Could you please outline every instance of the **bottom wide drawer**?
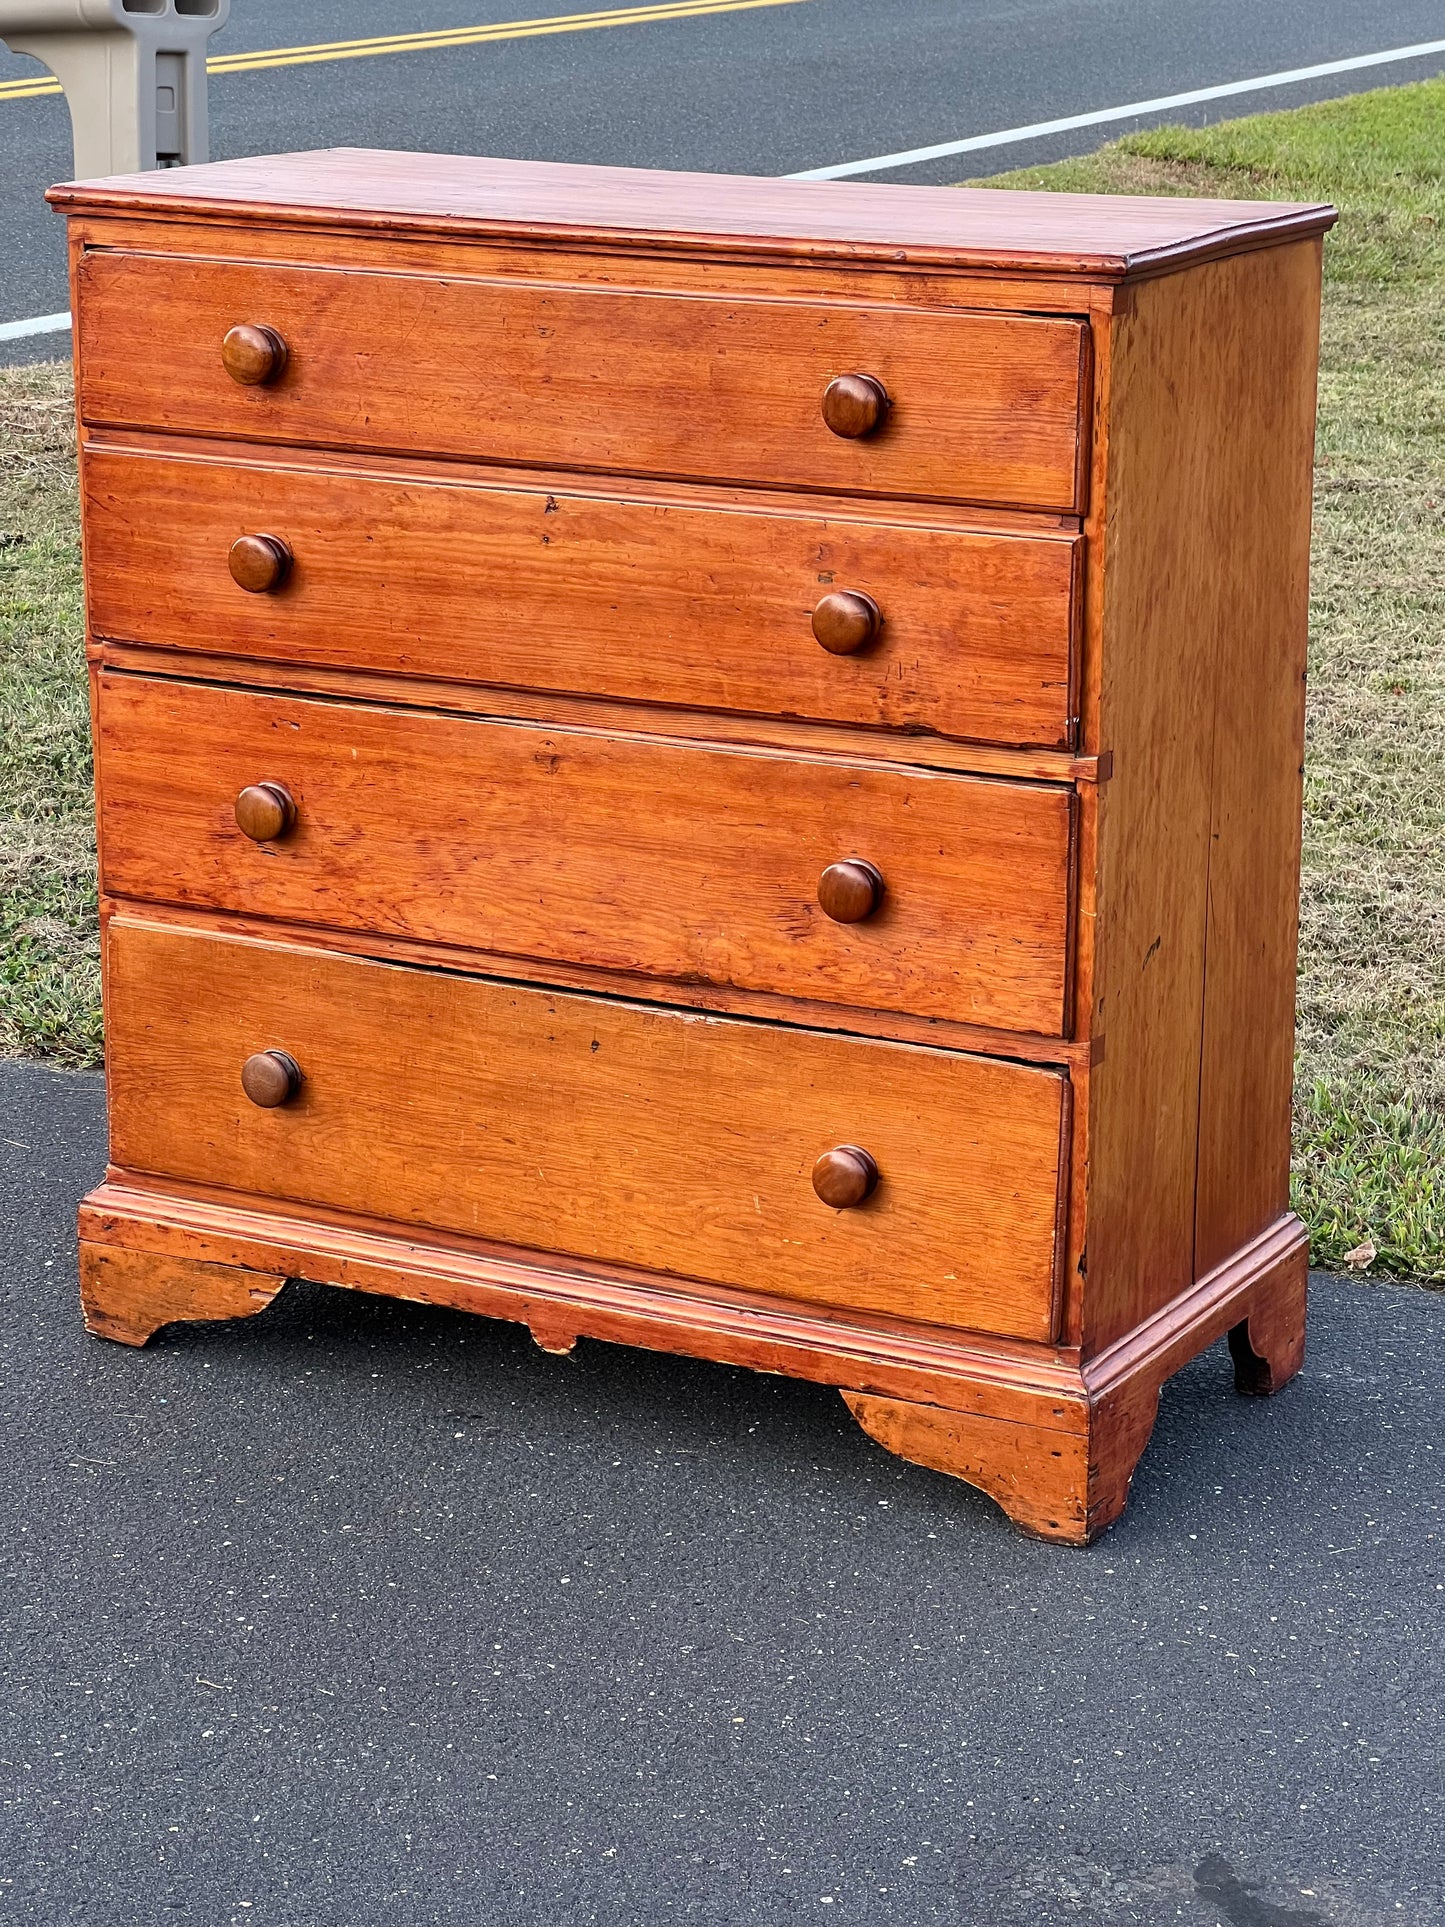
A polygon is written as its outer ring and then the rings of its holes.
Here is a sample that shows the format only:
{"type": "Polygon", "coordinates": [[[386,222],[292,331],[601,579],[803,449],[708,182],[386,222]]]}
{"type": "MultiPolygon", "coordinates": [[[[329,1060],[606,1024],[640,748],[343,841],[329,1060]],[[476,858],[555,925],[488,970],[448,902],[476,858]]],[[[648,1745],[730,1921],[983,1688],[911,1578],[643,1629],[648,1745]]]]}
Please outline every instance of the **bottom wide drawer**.
{"type": "Polygon", "coordinates": [[[113,916],[107,933],[107,1041],[113,1162],[128,1170],[817,1303],[1040,1341],[1052,1337],[1066,1089],[1060,1072],[944,1051],[625,1003],[113,916]],[[851,1209],[824,1204],[812,1181],[819,1156],[842,1146],[864,1150],[878,1171],[873,1191],[851,1209]],[[301,1074],[288,1097],[283,1060],[269,1057],[248,1080],[273,1106],[251,1101],[240,1078],[250,1058],[284,1052],[301,1074]]]}

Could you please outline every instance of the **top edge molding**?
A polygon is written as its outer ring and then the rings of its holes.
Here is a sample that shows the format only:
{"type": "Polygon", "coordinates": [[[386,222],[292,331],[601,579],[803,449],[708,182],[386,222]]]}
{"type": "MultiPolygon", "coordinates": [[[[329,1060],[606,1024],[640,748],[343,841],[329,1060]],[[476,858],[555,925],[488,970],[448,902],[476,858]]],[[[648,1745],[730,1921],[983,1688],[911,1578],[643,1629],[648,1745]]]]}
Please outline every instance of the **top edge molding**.
{"type": "Polygon", "coordinates": [[[53,186],[46,199],[67,213],[144,216],[460,240],[506,240],[597,248],[640,246],[667,251],[913,268],[957,268],[1003,274],[1064,275],[1090,281],[1127,282],[1201,261],[1323,234],[1338,217],[1329,205],[806,181],[338,148],[237,160],[53,186]]]}

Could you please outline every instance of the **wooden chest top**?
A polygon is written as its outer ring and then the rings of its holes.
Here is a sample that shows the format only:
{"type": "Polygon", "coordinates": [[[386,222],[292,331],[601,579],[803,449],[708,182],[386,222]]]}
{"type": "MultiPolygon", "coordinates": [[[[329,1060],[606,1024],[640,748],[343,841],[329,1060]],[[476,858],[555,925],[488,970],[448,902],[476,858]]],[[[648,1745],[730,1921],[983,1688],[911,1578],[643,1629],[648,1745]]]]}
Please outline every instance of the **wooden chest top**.
{"type": "Polygon", "coordinates": [[[653,251],[698,249],[743,255],[1079,275],[1111,282],[1136,278],[1224,254],[1321,233],[1336,217],[1328,205],[1228,201],[923,188],[687,173],[340,148],[237,160],[53,188],[50,201],[68,211],[148,211],[192,218],[481,238],[540,238],[617,248],[636,242],[653,251]]]}

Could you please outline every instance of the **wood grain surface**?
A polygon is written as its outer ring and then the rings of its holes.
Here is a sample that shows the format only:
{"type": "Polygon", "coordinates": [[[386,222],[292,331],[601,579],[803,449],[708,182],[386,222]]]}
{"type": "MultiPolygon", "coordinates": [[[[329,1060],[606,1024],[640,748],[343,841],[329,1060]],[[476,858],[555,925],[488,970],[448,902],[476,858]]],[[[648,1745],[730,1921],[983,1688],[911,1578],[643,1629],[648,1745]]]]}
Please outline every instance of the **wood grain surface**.
{"type": "Polygon", "coordinates": [[[1105,503],[1108,537],[1097,594],[1103,607],[1098,745],[1115,751],[1114,777],[1098,791],[1097,882],[1091,1032],[1105,1041],[1090,1078],[1085,1349],[1108,1344],[1214,1267],[1287,1208],[1305,584],[1314,354],[1318,313],[1317,244],[1308,242],[1145,283],[1129,291],[1114,326],[1105,503]]]}
{"type": "Polygon", "coordinates": [[[266,1309],[284,1284],[284,1275],[175,1255],[137,1251],[83,1240],[78,1253],[82,1308],[87,1330],[120,1343],[139,1347],[167,1323],[203,1322],[255,1316],[266,1309]]]}
{"type": "Polygon", "coordinates": [[[178,931],[115,917],[107,932],[111,1153],[116,1165],[250,1194],[388,1216],[398,1222],[716,1281],[796,1299],[1043,1341],[1052,1331],[1064,1084],[1057,1073],[983,1059],[667,1011],[343,958],[335,954],[178,931]],[[816,1198],[810,1176],[819,1153],[841,1142],[863,1147],[878,1161],[881,1182],[865,1206],[835,1213],[816,1198]],[[299,1097],[279,1110],[257,1110],[240,1091],[239,1068],[253,1051],[286,1049],[304,1074],[299,1097]]]}
{"type": "Polygon", "coordinates": [[[1191,1284],[1209,795],[1209,734],[1215,673],[1194,615],[1204,573],[1221,565],[1210,520],[1216,440],[1249,430],[1235,419],[1228,371],[1211,360],[1210,341],[1227,320],[1199,286],[1202,271],[1161,278],[1121,294],[1098,371],[1109,395],[1100,494],[1093,498],[1100,538],[1090,543],[1086,598],[1098,628],[1086,643],[1097,745],[1115,755],[1112,780],[1098,792],[1090,1007],[1079,1019],[1103,1046],[1088,1074],[1087,1199],[1077,1256],[1085,1352],[1100,1349],[1191,1284]]]}
{"type": "Polygon", "coordinates": [[[1102,1526],[1090,1528],[1090,1434],[997,1419],[929,1405],[845,1391],[844,1400],[863,1430],[889,1452],[982,1489],[1029,1535],[1083,1546],[1102,1526]]]}
{"type": "Polygon", "coordinates": [[[820,301],[692,297],[573,287],[532,280],[446,279],[92,251],[76,266],[78,405],[82,421],[327,446],[462,456],[501,462],[1071,510],[1078,505],[1085,331],[1076,320],[820,301]],[[821,398],[834,376],[858,371],[877,378],[892,400],[885,426],[862,441],[841,440],[824,423],[821,398]],[[240,387],[226,372],[220,351],[227,332],[240,322],[273,328],[288,344],[287,367],[271,385],[240,387]],[[156,355],[150,316],[166,313],[167,353],[156,355]]]}
{"type": "Polygon", "coordinates": [[[713,750],[105,674],[98,709],[103,887],[112,894],[414,937],[521,958],[547,958],[1060,1035],[1065,1021],[1072,795],[1066,790],[744,751],[713,750]],[[888,882],[875,913],[860,922],[833,921],[818,899],[828,866],[856,858],[877,866],[888,882]],[[257,844],[236,821],[239,796],[260,784],[278,785],[293,802],[295,821],[283,836],[257,844]]]}
{"type": "Polygon", "coordinates": [[[740,512],[517,486],[503,489],[88,450],[83,463],[92,631],[105,638],[200,651],[219,648],[304,665],[326,665],[946,734],[1004,744],[1063,746],[1069,741],[1078,538],[1058,532],[1028,536],[864,522],[842,516],[740,512]],[[885,614],[880,640],[856,655],[832,655],[813,631],[816,605],[833,591],[871,593],[885,614]],[[243,593],[231,578],[226,554],[244,530],[285,538],[293,558],[285,587],[273,597],[243,593]]]}
{"type": "Polygon", "coordinates": [[[1320,234],[1337,218],[1330,206],[1137,196],[1072,195],[667,172],[360,149],[336,149],[245,159],[51,189],[48,199],[68,211],[120,213],[144,210],[257,224],[379,232],[392,240],[414,234],[600,243],[614,251],[640,243],[651,253],[704,247],[713,254],[833,257],[851,267],[880,259],[894,266],[937,261],[1004,271],[1078,273],[1113,280],[1272,243],[1295,234],[1320,234]]]}
{"type": "Polygon", "coordinates": [[[1246,445],[1237,444],[1220,464],[1218,527],[1228,514],[1227,562],[1210,573],[1197,607],[1216,666],[1195,1235],[1195,1275],[1211,1270],[1288,1207],[1293,1080],[1309,568],[1321,275],[1321,245],[1308,242],[1212,270],[1234,312],[1270,315],[1267,338],[1236,346],[1235,416],[1252,424],[1246,445]]]}

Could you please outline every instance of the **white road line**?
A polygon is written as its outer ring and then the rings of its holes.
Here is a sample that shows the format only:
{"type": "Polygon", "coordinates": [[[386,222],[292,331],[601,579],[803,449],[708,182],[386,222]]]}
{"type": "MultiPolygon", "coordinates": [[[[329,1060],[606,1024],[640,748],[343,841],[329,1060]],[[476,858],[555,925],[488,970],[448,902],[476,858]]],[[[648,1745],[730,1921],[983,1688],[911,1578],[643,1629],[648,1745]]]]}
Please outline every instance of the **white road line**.
{"type": "Polygon", "coordinates": [[[1445,52],[1445,40],[1437,40],[1271,74],[924,147],[795,173],[786,178],[805,180],[833,180],[896,169],[931,160],[1043,138],[1048,136],[1221,98],[1274,89],[1309,80],[1445,52]]]}
{"type": "Polygon", "coordinates": [[[0,323],[0,342],[67,330],[71,325],[71,316],[69,312],[4,323],[0,323]]]}

